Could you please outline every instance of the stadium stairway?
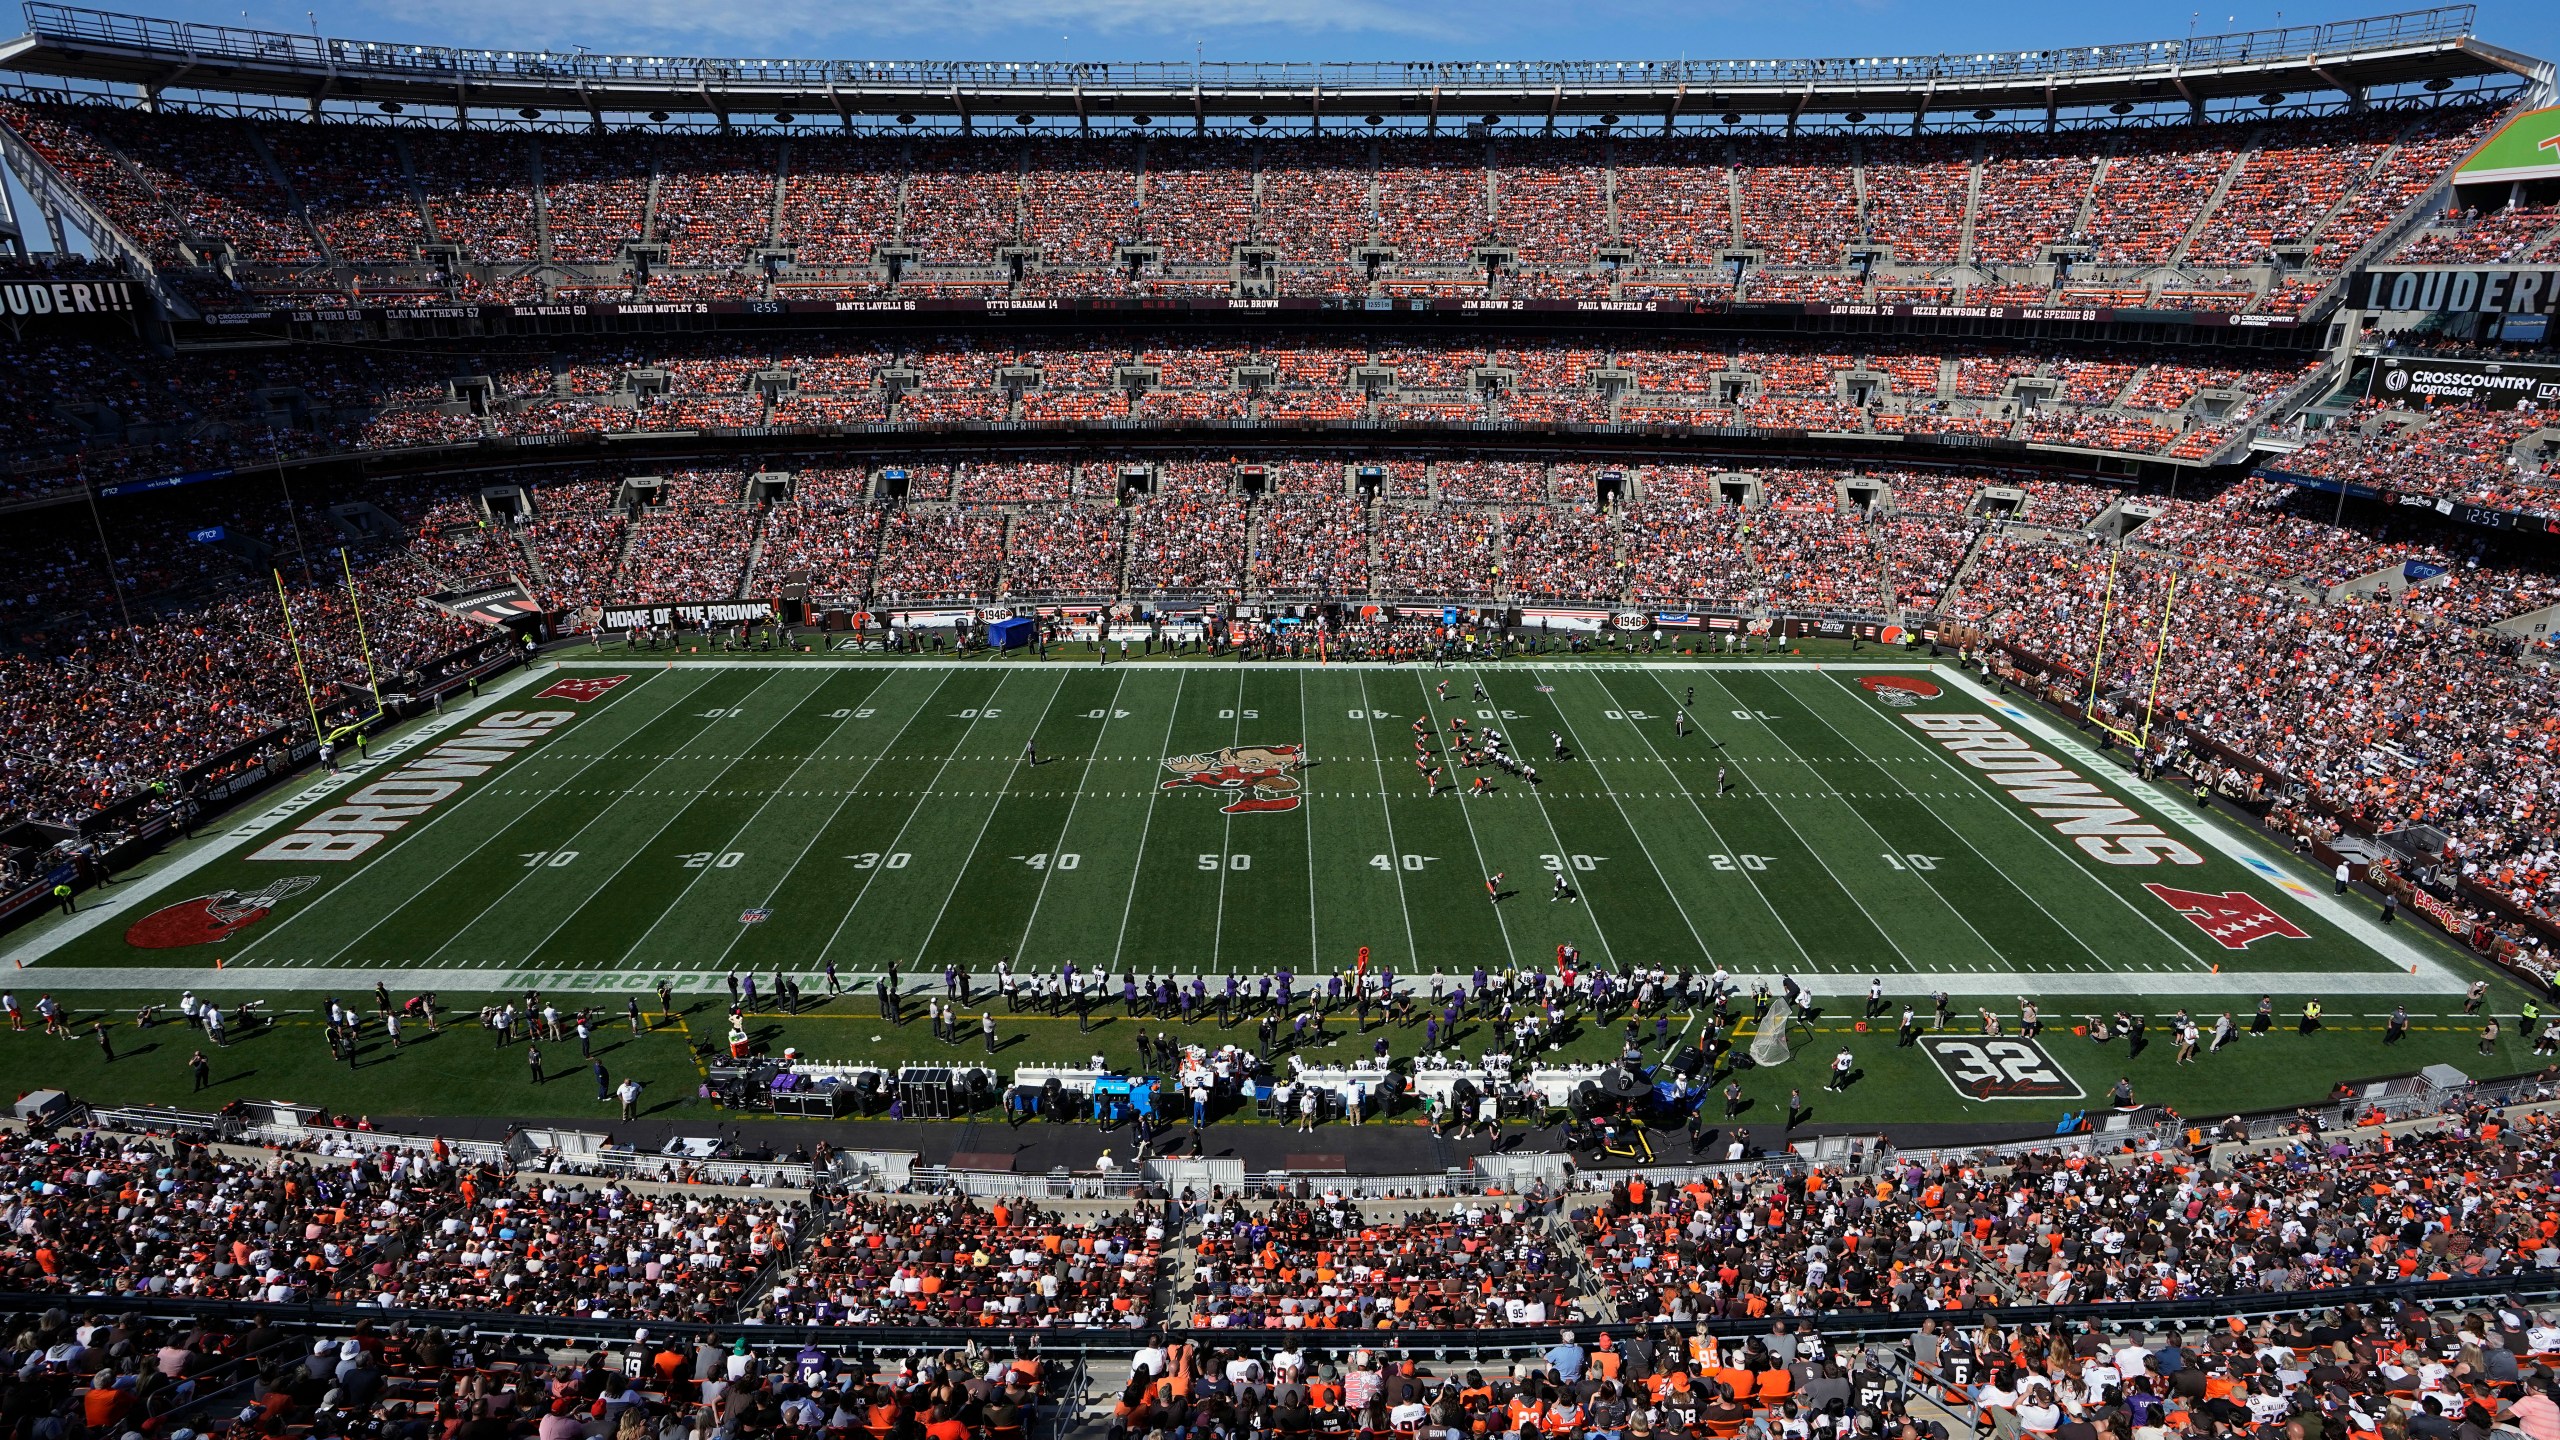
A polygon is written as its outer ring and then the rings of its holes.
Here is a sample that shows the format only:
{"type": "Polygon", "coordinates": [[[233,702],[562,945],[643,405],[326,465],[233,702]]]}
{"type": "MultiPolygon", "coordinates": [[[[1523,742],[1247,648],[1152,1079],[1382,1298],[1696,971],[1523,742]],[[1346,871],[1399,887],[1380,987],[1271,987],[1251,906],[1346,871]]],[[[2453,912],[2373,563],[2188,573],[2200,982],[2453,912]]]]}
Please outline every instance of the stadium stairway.
{"type": "Polygon", "coordinates": [[[2233,185],[2246,166],[2258,153],[2262,131],[2254,130],[2236,151],[2204,203],[2198,207],[2165,263],[2173,267],[2183,264],[2194,242],[2223,204],[2233,185]]]}

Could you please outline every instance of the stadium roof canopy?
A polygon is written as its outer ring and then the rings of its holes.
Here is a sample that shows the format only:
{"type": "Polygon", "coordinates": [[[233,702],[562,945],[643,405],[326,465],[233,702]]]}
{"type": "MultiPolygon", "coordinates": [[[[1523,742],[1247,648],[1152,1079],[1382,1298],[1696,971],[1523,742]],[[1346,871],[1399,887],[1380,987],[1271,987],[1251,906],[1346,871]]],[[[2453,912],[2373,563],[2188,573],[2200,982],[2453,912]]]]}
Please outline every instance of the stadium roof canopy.
{"type": "Polygon", "coordinates": [[[2547,76],[2543,63],[2478,40],[2468,4],[2308,27],[2056,49],[1837,59],[1552,61],[1349,64],[952,62],[701,58],[619,53],[465,50],[189,23],[45,3],[25,4],[28,33],[0,46],[0,68],[86,81],[332,102],[582,114],[754,118],[782,112],[862,123],[1112,121],[1166,126],[1385,119],[1449,123],[1617,120],[1633,124],[1730,113],[1755,117],[2043,113],[2080,107],[2203,108],[2214,100],[2327,92],[2359,98],[2378,89],[2489,76],[2547,76]]]}

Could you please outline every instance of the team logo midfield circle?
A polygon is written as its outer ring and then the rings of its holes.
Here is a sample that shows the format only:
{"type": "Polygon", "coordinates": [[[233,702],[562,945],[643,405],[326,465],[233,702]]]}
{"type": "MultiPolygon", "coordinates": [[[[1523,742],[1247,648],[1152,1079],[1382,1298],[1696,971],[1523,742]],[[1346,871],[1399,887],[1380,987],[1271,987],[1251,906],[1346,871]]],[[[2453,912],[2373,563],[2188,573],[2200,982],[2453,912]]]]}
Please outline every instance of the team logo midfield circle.
{"type": "Polygon", "coordinates": [[[1176,777],[1160,783],[1163,791],[1197,788],[1225,793],[1231,797],[1220,813],[1229,815],[1294,811],[1302,801],[1299,773],[1306,761],[1301,744],[1229,746],[1215,751],[1166,757],[1162,765],[1176,777]]]}
{"type": "Polygon", "coordinates": [[[226,890],[167,905],[139,918],[128,927],[124,937],[131,947],[152,949],[179,948],[225,940],[266,918],[275,906],[315,885],[320,877],[312,875],[279,876],[257,892],[226,890]]]}

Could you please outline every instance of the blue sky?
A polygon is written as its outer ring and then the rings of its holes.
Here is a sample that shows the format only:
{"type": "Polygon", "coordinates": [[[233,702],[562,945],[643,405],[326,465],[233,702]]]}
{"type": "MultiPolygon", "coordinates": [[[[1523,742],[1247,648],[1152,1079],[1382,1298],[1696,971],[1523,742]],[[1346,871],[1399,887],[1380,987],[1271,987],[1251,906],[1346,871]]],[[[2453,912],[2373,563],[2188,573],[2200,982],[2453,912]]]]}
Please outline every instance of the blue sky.
{"type": "MultiPolygon", "coordinates": [[[[452,0],[432,7],[396,0],[351,0],[314,11],[299,3],[135,2],[121,7],[174,17],[328,33],[336,36],[509,48],[647,49],[674,53],[815,58],[1161,60],[1369,60],[1852,56],[2055,46],[2177,36],[2194,23],[2200,33],[2302,23],[2388,12],[2389,0],[2340,9],[2176,5],[2137,0],[2089,9],[2069,5],[1891,0],[1624,0],[1477,0],[1463,5],[1389,0],[968,0],[757,0],[747,4],[714,0],[452,0]]],[[[2496,43],[2544,56],[2560,55],[2560,8],[2542,0],[2487,0],[2477,32],[2496,43]]]]}

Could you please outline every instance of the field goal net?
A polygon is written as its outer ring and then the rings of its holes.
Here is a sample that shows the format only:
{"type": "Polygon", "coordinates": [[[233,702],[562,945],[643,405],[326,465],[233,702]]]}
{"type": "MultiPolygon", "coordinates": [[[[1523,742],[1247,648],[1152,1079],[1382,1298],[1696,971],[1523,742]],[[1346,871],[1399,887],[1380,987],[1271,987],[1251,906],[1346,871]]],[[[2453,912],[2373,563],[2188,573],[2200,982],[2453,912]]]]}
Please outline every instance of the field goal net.
{"type": "Polygon", "coordinates": [[[1792,1057],[1793,1049],[1787,1032],[1793,1019],[1792,1006],[1784,999],[1773,999],[1768,1009],[1757,1022],[1748,1053],[1755,1065],[1764,1068],[1782,1065],[1792,1057]]]}

